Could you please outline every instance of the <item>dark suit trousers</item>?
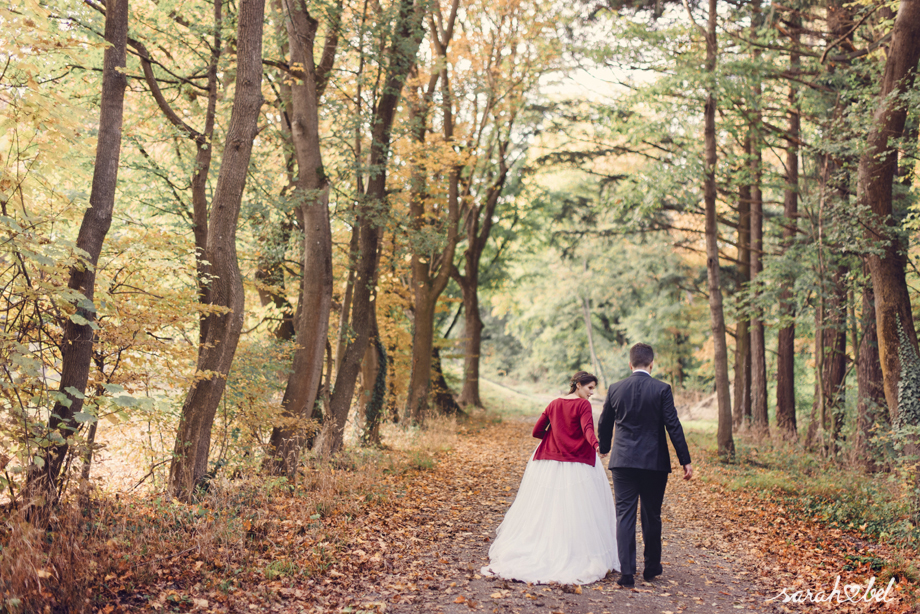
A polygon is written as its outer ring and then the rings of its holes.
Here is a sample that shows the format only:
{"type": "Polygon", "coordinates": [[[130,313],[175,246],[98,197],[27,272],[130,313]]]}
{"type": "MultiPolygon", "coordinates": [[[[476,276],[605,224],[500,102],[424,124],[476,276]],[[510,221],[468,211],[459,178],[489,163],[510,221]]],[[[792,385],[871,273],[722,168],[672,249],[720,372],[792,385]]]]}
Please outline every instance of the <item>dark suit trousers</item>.
{"type": "Polygon", "coordinates": [[[637,507],[641,500],[641,522],[644,545],[645,569],[652,570],[660,566],[662,549],[661,541],[662,533],[661,510],[668,477],[668,472],[631,468],[613,468],[612,471],[617,519],[616,534],[619,560],[622,574],[636,574],[636,523],[637,507]]]}

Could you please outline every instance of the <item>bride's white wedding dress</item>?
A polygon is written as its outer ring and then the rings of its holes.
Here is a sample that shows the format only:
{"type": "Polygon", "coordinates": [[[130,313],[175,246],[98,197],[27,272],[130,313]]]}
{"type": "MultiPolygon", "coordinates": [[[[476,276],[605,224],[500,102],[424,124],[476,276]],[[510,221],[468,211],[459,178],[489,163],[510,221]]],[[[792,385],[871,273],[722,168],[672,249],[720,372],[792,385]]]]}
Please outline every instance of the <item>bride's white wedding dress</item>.
{"type": "MultiPolygon", "coordinates": [[[[594,464],[535,459],[539,446],[528,462],[517,496],[498,529],[496,538],[489,550],[490,564],[482,569],[483,574],[533,583],[589,584],[603,578],[611,570],[619,571],[615,530],[616,516],[613,497],[601,459],[593,451],[593,442],[589,453],[594,455],[594,464]]],[[[584,428],[591,431],[589,440],[594,438],[592,423],[584,428]]],[[[586,402],[588,414],[590,421],[590,404],[586,402]]],[[[552,420],[553,428],[557,427],[556,420],[552,420]]]]}

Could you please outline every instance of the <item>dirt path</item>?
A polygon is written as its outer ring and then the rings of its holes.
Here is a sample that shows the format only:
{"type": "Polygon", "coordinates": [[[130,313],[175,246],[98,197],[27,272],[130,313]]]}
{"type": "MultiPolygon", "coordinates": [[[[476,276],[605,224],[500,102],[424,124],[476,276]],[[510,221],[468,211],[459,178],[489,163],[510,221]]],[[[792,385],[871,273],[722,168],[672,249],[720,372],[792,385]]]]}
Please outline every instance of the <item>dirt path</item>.
{"type": "MultiPolygon", "coordinates": [[[[535,586],[480,577],[479,569],[488,562],[488,550],[494,532],[514,498],[527,458],[537,442],[530,437],[531,420],[510,420],[460,439],[455,449],[443,456],[434,471],[414,477],[406,486],[406,495],[416,502],[411,540],[415,542],[412,559],[393,572],[375,577],[359,601],[379,611],[413,614],[481,612],[599,614],[627,611],[634,614],[721,613],[744,611],[770,612],[782,610],[765,599],[777,593],[755,583],[753,571],[728,553],[717,554],[706,547],[714,541],[708,508],[715,503],[705,482],[671,479],[663,508],[664,534],[664,575],[650,583],[638,581],[635,589],[624,589],[615,584],[615,573],[597,583],[583,587],[561,586],[535,586]]],[[[642,569],[640,540],[638,568],[642,569]]]]}

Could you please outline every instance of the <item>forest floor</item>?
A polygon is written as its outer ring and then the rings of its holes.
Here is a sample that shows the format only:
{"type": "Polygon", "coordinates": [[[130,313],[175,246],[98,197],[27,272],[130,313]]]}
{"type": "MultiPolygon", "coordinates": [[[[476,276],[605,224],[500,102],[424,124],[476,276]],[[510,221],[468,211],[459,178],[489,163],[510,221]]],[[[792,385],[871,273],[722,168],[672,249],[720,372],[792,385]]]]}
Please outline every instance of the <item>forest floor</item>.
{"type": "MultiPolygon", "coordinates": [[[[654,614],[827,611],[832,612],[910,612],[915,586],[897,576],[885,603],[784,603],[782,593],[832,591],[839,575],[841,585],[864,585],[877,575],[876,586],[887,586],[888,578],[869,563],[902,556],[889,548],[866,542],[856,533],[822,525],[766,501],[750,490],[727,490],[718,479],[719,466],[711,454],[691,444],[696,476],[689,482],[672,473],[664,504],[664,574],[650,583],[638,577],[634,590],[618,587],[615,572],[590,586],[537,586],[482,577],[479,569],[488,563],[488,550],[496,529],[513,500],[527,460],[536,443],[530,436],[533,417],[507,417],[502,421],[487,418],[461,423],[450,446],[431,453],[387,451],[404,459],[381,470],[357,465],[338,469],[335,501],[319,504],[312,499],[324,486],[315,480],[302,494],[275,493],[260,500],[211,502],[188,512],[186,523],[199,523],[235,505],[249,506],[233,512],[238,524],[227,522],[190,532],[171,547],[148,553],[126,528],[106,542],[110,559],[120,561],[90,582],[96,612],[257,612],[453,614],[481,613],[654,614]],[[351,481],[365,479],[359,487],[344,487],[351,481]]],[[[164,511],[146,505],[130,509],[134,518],[163,518],[164,511]]],[[[162,519],[141,522],[151,534],[162,519]]],[[[180,503],[162,503],[175,518],[180,503]]]]}

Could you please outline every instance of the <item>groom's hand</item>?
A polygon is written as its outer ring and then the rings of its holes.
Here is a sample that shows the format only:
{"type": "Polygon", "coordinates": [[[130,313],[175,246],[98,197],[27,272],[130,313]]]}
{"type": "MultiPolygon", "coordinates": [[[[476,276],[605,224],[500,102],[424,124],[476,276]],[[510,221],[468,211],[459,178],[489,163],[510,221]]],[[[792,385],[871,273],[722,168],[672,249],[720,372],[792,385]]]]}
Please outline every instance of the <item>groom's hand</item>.
{"type": "Polygon", "coordinates": [[[692,464],[688,464],[683,466],[684,472],[684,478],[685,480],[689,480],[692,478],[693,472],[692,464]]]}

